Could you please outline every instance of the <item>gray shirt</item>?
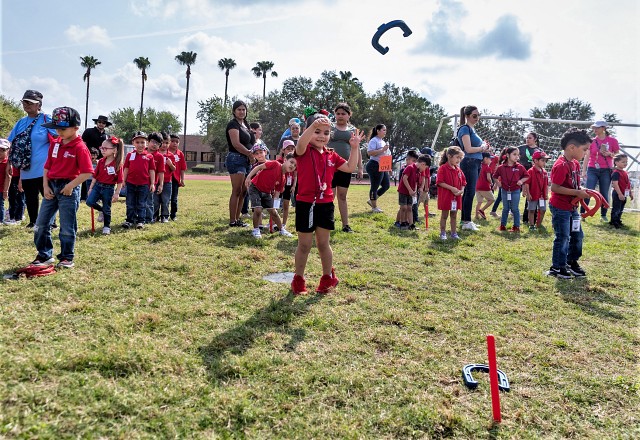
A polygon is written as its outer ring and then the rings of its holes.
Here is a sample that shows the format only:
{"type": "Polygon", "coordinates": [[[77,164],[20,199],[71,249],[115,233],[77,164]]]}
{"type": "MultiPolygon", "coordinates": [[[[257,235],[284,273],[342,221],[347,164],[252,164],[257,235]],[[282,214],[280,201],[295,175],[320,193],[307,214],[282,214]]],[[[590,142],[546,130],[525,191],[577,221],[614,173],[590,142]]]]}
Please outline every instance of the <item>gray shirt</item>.
{"type": "Polygon", "coordinates": [[[347,130],[341,130],[336,127],[333,124],[331,130],[330,140],[327,146],[330,148],[334,149],[337,154],[346,160],[350,159],[351,149],[349,142],[351,138],[352,133],[356,128],[348,124],[347,130]]]}

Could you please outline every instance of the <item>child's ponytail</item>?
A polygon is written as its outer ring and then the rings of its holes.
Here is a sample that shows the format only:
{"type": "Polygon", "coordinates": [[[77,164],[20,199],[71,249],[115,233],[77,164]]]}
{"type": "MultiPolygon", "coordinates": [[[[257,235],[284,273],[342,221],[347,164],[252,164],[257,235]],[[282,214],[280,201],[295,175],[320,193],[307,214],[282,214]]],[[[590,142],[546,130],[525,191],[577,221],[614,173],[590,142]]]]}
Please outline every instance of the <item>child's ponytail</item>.
{"type": "Polygon", "coordinates": [[[116,147],[116,153],[114,159],[115,167],[118,171],[122,166],[124,162],[124,144],[122,139],[112,136],[107,139],[110,143],[116,147]]]}
{"type": "Polygon", "coordinates": [[[518,149],[519,148],[512,146],[508,146],[510,147],[504,147],[500,154],[499,164],[502,164],[507,163],[509,155],[518,149]]]}
{"type": "Polygon", "coordinates": [[[449,159],[450,158],[458,155],[463,153],[460,147],[456,146],[452,146],[447,148],[443,151],[443,152],[440,159],[439,165],[441,166],[447,163],[449,159]]]}

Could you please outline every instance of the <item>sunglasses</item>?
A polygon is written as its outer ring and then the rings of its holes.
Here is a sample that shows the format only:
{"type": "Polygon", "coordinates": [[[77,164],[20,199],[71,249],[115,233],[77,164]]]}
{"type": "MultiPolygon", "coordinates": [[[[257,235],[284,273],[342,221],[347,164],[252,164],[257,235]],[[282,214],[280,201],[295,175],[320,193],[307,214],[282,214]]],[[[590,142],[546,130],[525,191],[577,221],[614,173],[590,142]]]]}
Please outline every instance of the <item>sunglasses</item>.
{"type": "Polygon", "coordinates": [[[471,114],[470,116],[474,119],[478,119],[480,116],[480,114],[471,114]]]}

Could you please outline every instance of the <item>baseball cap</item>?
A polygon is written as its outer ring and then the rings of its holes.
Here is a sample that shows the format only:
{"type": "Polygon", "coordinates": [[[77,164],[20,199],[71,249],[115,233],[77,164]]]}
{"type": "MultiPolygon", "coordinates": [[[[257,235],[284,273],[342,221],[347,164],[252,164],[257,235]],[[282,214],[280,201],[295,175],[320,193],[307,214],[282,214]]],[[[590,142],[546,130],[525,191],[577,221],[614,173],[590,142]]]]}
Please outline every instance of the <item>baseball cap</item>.
{"type": "Polygon", "coordinates": [[[607,122],[606,122],[602,120],[599,120],[595,122],[589,127],[593,128],[606,127],[608,126],[607,122]]]}
{"type": "Polygon", "coordinates": [[[79,127],[81,124],[81,119],[78,111],[70,107],[58,107],[53,110],[51,117],[51,122],[42,124],[43,127],[48,128],[60,128],[62,129],[72,127],[79,127]]]}
{"type": "Polygon", "coordinates": [[[254,145],[254,146],[251,150],[251,152],[252,154],[257,152],[262,151],[268,152],[268,148],[266,146],[262,145],[254,145]]]}
{"type": "Polygon", "coordinates": [[[136,131],[132,138],[131,137],[131,142],[137,138],[142,138],[146,139],[148,138],[146,133],[142,131],[136,131]]]}
{"type": "Polygon", "coordinates": [[[26,90],[21,101],[26,101],[32,103],[42,103],[43,95],[39,92],[35,90],[26,90]]]}
{"type": "Polygon", "coordinates": [[[549,158],[549,157],[544,151],[540,150],[537,150],[533,153],[532,158],[533,160],[537,160],[543,158],[549,158]]]}
{"type": "Polygon", "coordinates": [[[9,149],[11,145],[11,144],[8,140],[3,138],[4,139],[0,139],[0,149],[9,149]]]}
{"type": "Polygon", "coordinates": [[[300,119],[296,117],[295,117],[291,119],[290,118],[288,125],[291,126],[295,124],[300,125],[301,123],[300,119]]]}
{"type": "Polygon", "coordinates": [[[492,157],[491,153],[487,152],[483,152],[482,154],[482,158],[490,158],[492,157]]]}
{"type": "Polygon", "coordinates": [[[291,146],[294,147],[295,147],[295,144],[293,140],[284,140],[282,146],[282,150],[283,150],[291,146]]]}

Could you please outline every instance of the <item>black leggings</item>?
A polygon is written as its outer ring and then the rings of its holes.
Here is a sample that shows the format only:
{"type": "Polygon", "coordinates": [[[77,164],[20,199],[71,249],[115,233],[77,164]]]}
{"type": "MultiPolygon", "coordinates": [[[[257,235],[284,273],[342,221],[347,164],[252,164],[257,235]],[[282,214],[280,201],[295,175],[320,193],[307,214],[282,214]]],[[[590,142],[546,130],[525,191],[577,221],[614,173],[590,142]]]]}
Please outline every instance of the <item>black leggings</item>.
{"type": "Polygon", "coordinates": [[[29,223],[34,223],[35,225],[38,216],[39,204],[40,202],[39,195],[43,195],[43,180],[42,176],[37,178],[27,179],[22,179],[22,187],[24,192],[26,205],[29,218],[29,223]]]}

